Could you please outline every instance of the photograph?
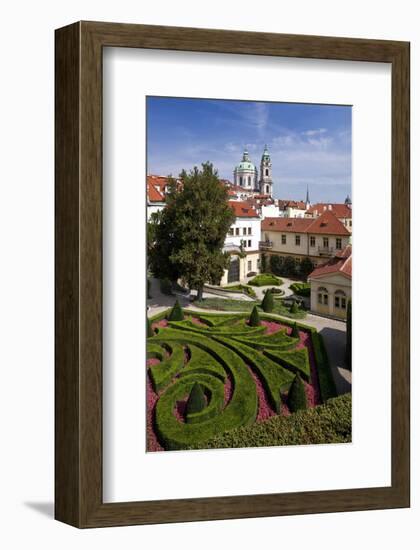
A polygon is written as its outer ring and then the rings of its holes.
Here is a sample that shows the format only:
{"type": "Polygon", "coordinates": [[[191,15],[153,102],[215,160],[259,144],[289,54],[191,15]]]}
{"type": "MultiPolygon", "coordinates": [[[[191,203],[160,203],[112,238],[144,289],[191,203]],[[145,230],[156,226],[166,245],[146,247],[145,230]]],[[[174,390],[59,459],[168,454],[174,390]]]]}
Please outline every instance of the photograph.
{"type": "Polygon", "coordinates": [[[223,99],[147,96],[145,100],[146,120],[146,175],[147,240],[145,284],[146,299],[146,452],[201,449],[218,449],[352,443],[351,371],[352,319],[352,106],[223,99]]]}

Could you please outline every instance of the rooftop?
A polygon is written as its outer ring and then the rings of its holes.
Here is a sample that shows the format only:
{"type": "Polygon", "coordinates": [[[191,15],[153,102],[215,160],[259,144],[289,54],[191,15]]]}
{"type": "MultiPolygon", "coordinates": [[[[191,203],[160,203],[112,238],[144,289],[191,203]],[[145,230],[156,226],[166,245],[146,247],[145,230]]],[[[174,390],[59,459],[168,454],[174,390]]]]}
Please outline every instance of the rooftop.
{"type": "Polygon", "coordinates": [[[273,231],[299,233],[303,233],[350,236],[350,233],[336,216],[330,211],[326,211],[322,215],[315,219],[311,218],[266,218],[262,221],[261,228],[266,231],[273,231]]]}

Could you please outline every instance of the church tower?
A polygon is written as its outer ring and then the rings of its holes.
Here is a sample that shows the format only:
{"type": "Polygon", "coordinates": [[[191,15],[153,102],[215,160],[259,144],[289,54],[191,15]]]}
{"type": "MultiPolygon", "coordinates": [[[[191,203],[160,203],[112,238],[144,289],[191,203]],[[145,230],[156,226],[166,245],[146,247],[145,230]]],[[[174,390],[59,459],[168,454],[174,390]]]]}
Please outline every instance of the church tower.
{"type": "Polygon", "coordinates": [[[260,172],[259,190],[261,194],[268,195],[272,198],[272,165],[270,156],[268,152],[267,145],[265,145],[264,151],[261,159],[260,172]]]}

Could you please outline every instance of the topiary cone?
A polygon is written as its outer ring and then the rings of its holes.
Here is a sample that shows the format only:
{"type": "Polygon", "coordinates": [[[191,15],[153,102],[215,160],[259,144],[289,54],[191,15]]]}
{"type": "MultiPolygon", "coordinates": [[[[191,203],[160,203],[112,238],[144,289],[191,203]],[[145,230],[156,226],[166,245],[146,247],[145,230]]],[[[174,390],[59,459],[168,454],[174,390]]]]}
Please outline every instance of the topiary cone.
{"type": "Polygon", "coordinates": [[[260,326],[260,320],[258,310],[257,311],[257,306],[254,306],[249,321],[249,326],[254,327],[260,326]]]}
{"type": "Polygon", "coordinates": [[[299,338],[299,331],[296,322],[295,322],[292,328],[291,337],[295,338],[299,338]]]}
{"type": "Polygon", "coordinates": [[[169,315],[168,320],[169,321],[180,321],[184,320],[183,310],[182,309],[177,299],[169,315]]]}
{"type": "Polygon", "coordinates": [[[288,407],[291,412],[295,412],[299,410],[307,409],[307,403],[305,389],[303,382],[298,373],[294,379],[290,388],[288,395],[288,407]]]}
{"type": "Polygon", "coordinates": [[[264,312],[269,313],[273,312],[274,305],[274,301],[272,293],[270,289],[268,289],[266,293],[262,302],[261,306],[264,312]]]}
{"type": "Polygon", "coordinates": [[[188,418],[188,415],[200,412],[202,410],[207,406],[207,402],[201,385],[197,382],[195,382],[192,388],[186,404],[186,415],[188,418]]]}

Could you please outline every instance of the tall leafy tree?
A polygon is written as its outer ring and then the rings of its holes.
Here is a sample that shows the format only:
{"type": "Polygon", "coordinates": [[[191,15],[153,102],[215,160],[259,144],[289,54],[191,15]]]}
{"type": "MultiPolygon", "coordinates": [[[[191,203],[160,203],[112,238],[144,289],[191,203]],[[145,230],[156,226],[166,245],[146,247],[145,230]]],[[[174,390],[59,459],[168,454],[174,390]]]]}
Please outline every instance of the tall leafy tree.
{"type": "MultiPolygon", "coordinates": [[[[153,231],[155,241],[150,254],[150,263],[153,273],[158,277],[166,276],[173,281],[180,277],[189,288],[197,290],[198,301],[202,299],[203,287],[205,283],[218,284],[229,261],[229,256],[222,251],[226,235],[235,218],[233,211],[229,206],[227,189],[220,181],[217,173],[212,164],[207,162],[200,169],[196,167],[188,173],[184,170],[180,175],[181,187],[168,194],[166,206],[153,221],[156,226],[153,231]]],[[[174,180],[170,180],[173,186],[174,180]]]]}

